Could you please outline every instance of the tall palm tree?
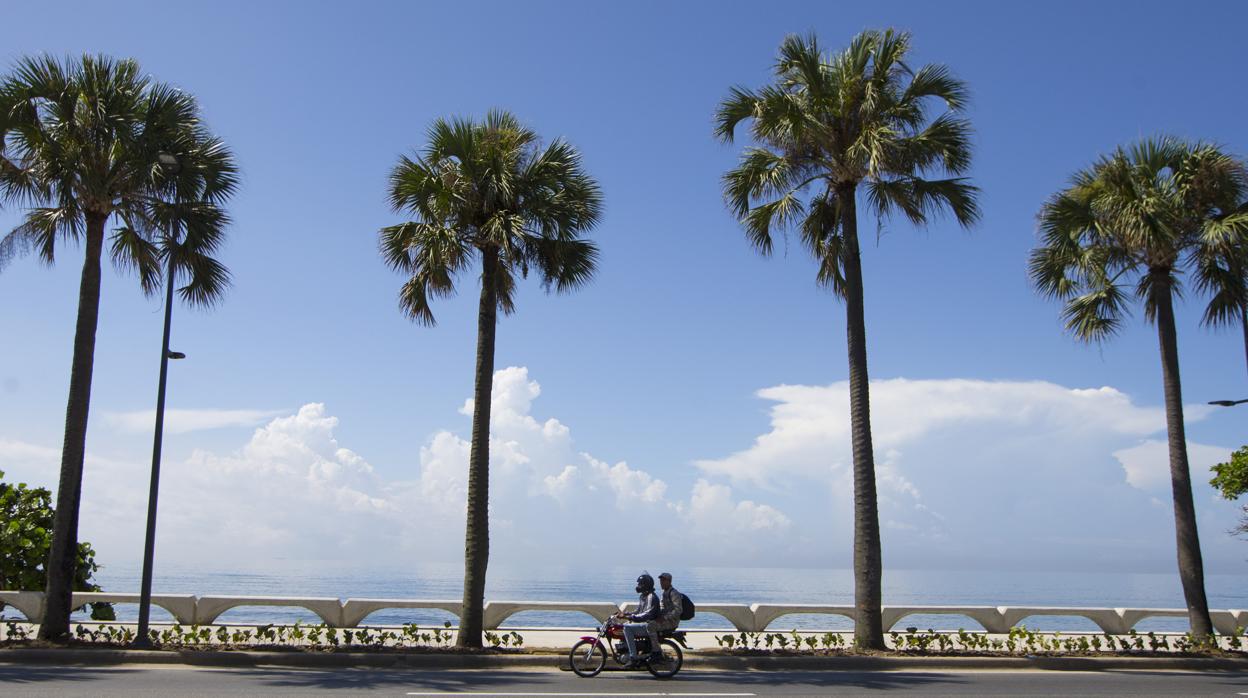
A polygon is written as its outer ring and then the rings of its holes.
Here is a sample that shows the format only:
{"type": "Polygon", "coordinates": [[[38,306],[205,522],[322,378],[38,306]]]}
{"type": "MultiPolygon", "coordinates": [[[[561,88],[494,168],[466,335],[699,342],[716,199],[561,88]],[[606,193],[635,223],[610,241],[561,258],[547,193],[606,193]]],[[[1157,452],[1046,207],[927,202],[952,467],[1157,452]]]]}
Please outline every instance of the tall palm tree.
{"type": "MultiPolygon", "coordinates": [[[[0,85],[0,120],[5,131],[5,144],[0,150],[0,199],[29,207],[24,221],[0,241],[0,268],[19,254],[34,252],[47,264],[54,263],[57,240],[82,241],[84,249],[61,469],[48,570],[46,609],[39,633],[42,640],[68,639],[83,467],[100,296],[101,265],[109,221],[119,224],[111,236],[110,256],[119,268],[136,270],[145,293],[158,290],[161,254],[174,253],[186,270],[212,268],[194,255],[214,249],[202,218],[187,223],[187,244],[177,251],[163,245],[158,230],[167,209],[159,204],[162,179],[158,156],[163,152],[179,152],[206,138],[194,97],[143,76],[136,61],[86,55],[74,61],[45,57],[21,59],[0,85]]],[[[211,271],[183,289],[183,296],[198,301],[211,297],[222,276],[211,271]]]]}
{"type": "Polygon", "coordinates": [[[861,648],[884,649],[881,603],[882,560],[871,431],[862,273],[858,235],[858,194],[861,186],[868,211],[882,219],[897,211],[918,226],[947,209],[963,227],[978,219],[977,189],[960,176],[970,167],[970,125],[958,115],[967,101],[967,88],[943,65],[926,65],[914,71],[904,62],[911,45],[911,34],[891,30],[861,32],[843,52],[824,53],[813,36],[788,36],[781,45],[772,83],[755,91],[736,86],[718,108],[716,135],[730,143],[739,124],[750,119],[749,134],[756,144],[744,150],[738,167],[723,175],[726,202],[741,221],[749,239],[763,256],[772,253],[774,231],[796,226],[803,243],[819,264],[817,280],[846,301],[854,483],[855,643],[861,648]],[[933,118],[928,110],[931,100],[943,104],[944,110],[933,118]],[[947,173],[955,177],[938,179],[928,177],[947,173]]]}
{"type": "Polygon", "coordinates": [[[457,642],[462,647],[482,646],[484,591],[489,547],[488,524],[489,435],[497,310],[513,313],[515,281],[532,270],[539,273],[547,290],[568,291],[588,283],[596,267],[597,247],[581,237],[599,221],[602,200],[597,183],[583,170],[579,153],[562,139],[542,147],[538,135],[505,111],[491,111],[482,122],[470,119],[436,120],[429,129],[425,148],[413,158],[402,157],[391,173],[389,199],[394,211],[411,214],[415,220],[380,230],[380,251],[388,265],[410,277],[399,293],[400,308],[414,321],[433,326],[430,298],[454,294],[456,277],[480,258],[481,267],[473,417],[468,482],[463,609],[457,642]]]}
{"type": "Polygon", "coordinates": [[[1198,636],[1211,636],[1213,631],[1208,611],[1187,454],[1173,300],[1181,291],[1179,276],[1188,272],[1197,290],[1212,296],[1204,316],[1207,324],[1232,323],[1241,320],[1244,300],[1244,277],[1239,267],[1248,237],[1248,213],[1241,209],[1248,186],[1248,175],[1243,164],[1211,145],[1160,137],[1118,149],[1073,176],[1070,186],[1050,197],[1039,214],[1040,245],[1031,252],[1029,272],[1038,292],[1063,301],[1066,330],[1084,341],[1106,340],[1120,329],[1132,295],[1143,304],[1145,318],[1157,327],[1160,347],[1179,572],[1188,609],[1191,631],[1198,636]]]}

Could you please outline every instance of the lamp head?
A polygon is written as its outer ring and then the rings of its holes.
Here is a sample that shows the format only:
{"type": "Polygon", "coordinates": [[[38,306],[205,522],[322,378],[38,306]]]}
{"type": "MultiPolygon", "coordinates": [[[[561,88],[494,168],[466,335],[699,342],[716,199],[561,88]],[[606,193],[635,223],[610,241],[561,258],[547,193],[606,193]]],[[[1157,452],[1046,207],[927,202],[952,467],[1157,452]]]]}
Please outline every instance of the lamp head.
{"type": "Polygon", "coordinates": [[[171,153],[161,152],[158,156],[158,161],[160,165],[167,173],[175,174],[181,170],[181,164],[179,158],[171,153]]]}

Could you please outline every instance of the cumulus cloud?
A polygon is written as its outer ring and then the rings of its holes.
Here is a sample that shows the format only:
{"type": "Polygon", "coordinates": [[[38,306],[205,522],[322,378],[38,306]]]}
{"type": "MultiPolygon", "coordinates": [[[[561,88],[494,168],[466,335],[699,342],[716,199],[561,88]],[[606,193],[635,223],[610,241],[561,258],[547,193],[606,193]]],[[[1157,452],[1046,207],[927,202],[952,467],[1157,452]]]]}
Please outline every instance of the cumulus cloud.
{"type": "MultiPolygon", "coordinates": [[[[231,427],[254,427],[281,414],[281,410],[217,409],[166,409],[165,414],[164,429],[166,433],[176,434],[231,427]]],[[[102,416],[106,424],[123,431],[132,432],[152,432],[155,424],[155,409],[126,412],[104,412],[102,416]]]]}
{"type": "MultiPolygon", "coordinates": [[[[1137,436],[1150,435],[1165,427],[1162,408],[1134,406],[1128,396],[1112,388],[1072,389],[1050,383],[967,380],[924,380],[890,379],[871,382],[872,429],[876,452],[886,454],[885,462],[897,458],[905,446],[942,429],[973,423],[1007,429],[1026,427],[1033,436],[1060,435],[1064,438],[1076,438],[1098,433],[1137,436]]],[[[827,386],[782,385],[757,391],[760,398],[776,402],[771,411],[771,431],[757,437],[750,448],[721,459],[700,460],[697,464],[705,473],[726,476],[734,481],[768,485],[793,476],[823,479],[830,466],[835,469],[848,466],[850,429],[848,382],[840,382],[827,386]]],[[[1187,407],[1187,418],[1194,421],[1208,414],[1209,407],[1201,405],[1187,407]]]]}
{"type": "MultiPolygon", "coordinates": [[[[873,380],[871,390],[876,473],[885,556],[891,563],[920,566],[982,565],[1155,568],[1172,563],[1170,516],[1158,514],[1156,501],[1168,502],[1169,480],[1164,441],[1147,438],[1165,433],[1164,411],[1159,407],[1139,405],[1115,388],[1078,389],[1040,381],[925,380],[873,380]]],[[[769,427],[742,450],[695,464],[708,477],[723,477],[743,491],[769,492],[803,528],[822,525],[823,548],[848,552],[852,534],[852,453],[847,382],[822,386],[783,385],[760,390],[757,396],[773,402],[769,427]]],[[[1222,533],[1231,525],[1224,507],[1206,512],[1205,550],[1233,556],[1222,533]]],[[[1230,451],[1216,446],[1189,444],[1197,500],[1207,488],[1198,475],[1230,451]]],[[[1210,410],[1204,405],[1186,407],[1188,422],[1201,420],[1210,410]]],[[[848,564],[844,552],[831,563],[848,564]]]]}
{"type": "MultiPolygon", "coordinates": [[[[1149,439],[1135,446],[1114,451],[1113,455],[1122,466],[1127,482],[1135,488],[1152,492],[1160,489],[1168,491],[1170,487],[1170,476],[1168,442],[1163,440],[1149,439]]],[[[1189,468],[1194,476],[1205,473],[1215,464],[1229,460],[1231,453],[1230,449],[1189,442],[1187,448],[1189,462],[1189,468]]]]}
{"type": "Polygon", "coordinates": [[[704,479],[699,479],[694,487],[689,508],[695,531],[706,533],[729,531],[737,534],[760,530],[786,530],[791,524],[790,519],[775,508],[748,500],[734,501],[731,489],[724,484],[713,484],[704,479]]]}
{"type": "MultiPolygon", "coordinates": [[[[550,557],[552,545],[592,520],[618,526],[618,539],[602,540],[599,531],[578,541],[577,558],[616,556],[622,541],[634,540],[641,530],[652,536],[651,554],[657,558],[677,559],[686,552],[682,536],[657,536],[658,531],[698,531],[706,534],[699,554],[704,561],[739,561],[740,545],[755,545],[769,553],[768,560],[777,561],[782,557],[769,554],[789,549],[790,543],[783,534],[785,515],[773,507],[735,499],[731,488],[720,484],[715,505],[700,505],[704,483],[696,484],[686,497],[674,496],[667,482],[625,461],[608,462],[576,447],[569,427],[556,418],[539,419],[533,415],[533,406],[542,393],[539,383],[530,379],[526,367],[508,367],[495,373],[491,406],[491,522],[506,522],[506,530],[491,548],[505,555],[550,557]],[[746,527],[720,525],[726,512],[742,516],[746,527]]],[[[438,432],[421,452],[421,482],[425,493],[437,493],[448,515],[454,502],[461,517],[467,489],[464,478],[470,447],[469,441],[450,432],[438,432]]],[[[470,417],[474,402],[466,400],[459,412],[470,417]]]]}
{"type": "MultiPolygon", "coordinates": [[[[886,565],[928,568],[1169,569],[1174,562],[1162,412],[1111,388],[1073,389],[1049,383],[896,379],[871,384],[881,527],[886,565]]],[[[619,562],[621,552],[646,535],[646,565],[851,565],[852,484],[847,385],[772,387],[757,393],[773,403],[769,425],[743,450],[673,468],[623,460],[628,454],[600,454],[574,442],[572,426],[540,412],[541,386],[520,366],[495,373],[491,439],[490,506],[492,562],[619,562]]],[[[337,436],[339,421],[324,404],[311,402],[293,413],[271,417],[234,449],[195,451],[182,462],[165,462],[162,484],[158,548],[163,562],[210,562],[219,569],[239,569],[274,557],[366,563],[373,561],[456,561],[462,556],[470,424],[429,435],[414,450],[411,462],[377,467],[337,436]]],[[[109,560],[135,560],[141,552],[148,459],[91,453],[87,462],[81,533],[109,560]]],[[[1215,499],[1199,473],[1231,449],[1195,443],[1189,446],[1207,562],[1242,561],[1242,543],[1222,534],[1235,524],[1236,508],[1215,499]]],[[[0,438],[0,458],[11,479],[56,483],[60,448],[0,438]]],[[[1200,419],[1205,411],[1192,408],[1188,421],[1200,419]]],[[[472,414],[471,400],[459,409],[464,417],[472,414]]]]}
{"type": "MultiPolygon", "coordinates": [[[[455,432],[441,431],[431,435],[413,456],[410,479],[385,478],[357,452],[337,441],[338,419],[321,403],[311,403],[290,414],[272,418],[235,451],[222,453],[198,449],[183,463],[166,463],[162,477],[159,545],[162,560],[186,562],[209,559],[220,569],[234,569],[271,557],[298,559],[394,560],[396,555],[425,560],[455,560],[462,554],[470,441],[455,432]]],[[[621,540],[634,540],[638,532],[695,530],[705,548],[703,558],[730,557],[744,543],[766,550],[776,549],[789,520],[773,506],[735,499],[729,486],[698,482],[687,499],[673,498],[666,481],[624,461],[606,462],[576,448],[570,428],[555,418],[538,419],[532,409],[542,390],[524,368],[510,367],[496,372],[492,405],[490,505],[492,559],[564,560],[569,531],[588,531],[578,539],[577,561],[617,556],[621,540]],[[617,524],[621,538],[602,538],[603,525],[617,524]]],[[[88,462],[81,533],[105,555],[128,560],[140,551],[147,471],[146,460],[92,460],[88,462]]],[[[0,441],[0,455],[39,475],[42,482],[54,482],[60,451],[15,441],[0,441]]],[[[658,538],[651,554],[677,556],[685,550],[680,536],[658,538]]],[[[459,411],[471,416],[471,400],[459,411]]]]}

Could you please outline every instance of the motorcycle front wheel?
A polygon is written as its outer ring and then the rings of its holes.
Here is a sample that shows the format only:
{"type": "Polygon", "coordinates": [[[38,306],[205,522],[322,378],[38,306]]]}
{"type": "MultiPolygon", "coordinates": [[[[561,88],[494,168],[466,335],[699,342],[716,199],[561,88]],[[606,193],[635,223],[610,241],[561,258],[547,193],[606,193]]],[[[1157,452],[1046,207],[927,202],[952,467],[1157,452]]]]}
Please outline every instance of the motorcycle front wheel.
{"type": "Polygon", "coordinates": [[[647,669],[655,678],[664,679],[673,677],[681,668],[683,664],[683,653],[679,645],[673,641],[665,639],[661,641],[662,659],[647,663],[647,669]]]}
{"type": "Polygon", "coordinates": [[[577,676],[588,678],[596,676],[604,669],[607,659],[606,652],[602,645],[592,640],[581,640],[574,645],[569,653],[570,668],[577,676]]]}

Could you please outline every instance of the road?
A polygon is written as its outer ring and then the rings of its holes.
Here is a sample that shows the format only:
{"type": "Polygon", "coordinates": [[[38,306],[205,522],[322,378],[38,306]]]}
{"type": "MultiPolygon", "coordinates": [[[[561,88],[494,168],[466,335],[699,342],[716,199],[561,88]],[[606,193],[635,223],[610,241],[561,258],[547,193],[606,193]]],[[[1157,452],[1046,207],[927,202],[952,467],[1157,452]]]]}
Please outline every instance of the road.
{"type": "Polygon", "coordinates": [[[657,681],[642,673],[609,672],[589,680],[556,670],[309,670],[278,668],[212,668],[135,665],[108,667],[77,667],[0,665],[0,696],[182,696],[325,695],[413,696],[466,695],[481,696],[561,695],[640,696],[682,695],[706,698],[744,698],[749,696],[844,695],[874,695],[888,690],[918,696],[1248,696],[1248,673],[1135,671],[1077,672],[1035,671],[916,672],[735,672],[687,670],[671,681],[657,681]]]}

